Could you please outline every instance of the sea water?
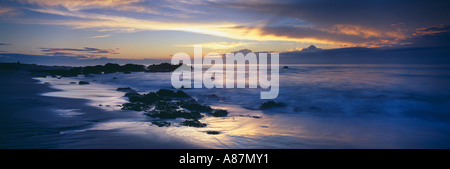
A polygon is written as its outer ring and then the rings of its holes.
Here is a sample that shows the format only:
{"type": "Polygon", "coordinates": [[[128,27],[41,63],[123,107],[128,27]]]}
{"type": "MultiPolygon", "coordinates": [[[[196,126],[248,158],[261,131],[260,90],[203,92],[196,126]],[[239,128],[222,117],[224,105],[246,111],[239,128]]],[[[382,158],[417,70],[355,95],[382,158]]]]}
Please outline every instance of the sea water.
{"type": "MultiPolygon", "coordinates": [[[[42,94],[45,96],[89,99],[89,106],[93,106],[112,112],[119,112],[135,114],[135,116],[116,116],[111,120],[105,121],[80,130],[66,131],[67,132],[84,132],[92,130],[117,130],[127,134],[136,135],[145,137],[149,132],[208,148],[450,148],[450,65],[340,65],[310,64],[300,65],[296,64],[280,69],[280,92],[275,101],[285,103],[284,107],[262,110],[258,107],[267,100],[261,100],[259,95],[264,89],[235,88],[231,89],[214,88],[210,89],[181,89],[199,102],[217,109],[225,109],[231,113],[226,117],[204,117],[200,121],[209,125],[204,128],[197,128],[181,126],[161,127],[150,125],[153,119],[142,114],[144,112],[135,112],[120,110],[120,104],[127,102],[123,92],[114,91],[119,87],[130,87],[141,93],[154,92],[160,89],[172,89],[170,72],[156,73],[134,72],[130,74],[116,73],[82,76],[67,78],[36,78],[43,83],[48,82],[52,87],[62,90],[42,94]],[[69,84],[80,80],[90,81],[89,85],[69,84]],[[219,135],[208,135],[206,131],[220,131],[219,135]]],[[[59,115],[72,116],[82,113],[77,110],[57,110],[59,115]]],[[[179,119],[170,122],[178,123],[179,119]]],[[[256,80],[240,78],[240,80],[256,80]]],[[[247,72],[255,69],[249,68],[247,72]]]]}

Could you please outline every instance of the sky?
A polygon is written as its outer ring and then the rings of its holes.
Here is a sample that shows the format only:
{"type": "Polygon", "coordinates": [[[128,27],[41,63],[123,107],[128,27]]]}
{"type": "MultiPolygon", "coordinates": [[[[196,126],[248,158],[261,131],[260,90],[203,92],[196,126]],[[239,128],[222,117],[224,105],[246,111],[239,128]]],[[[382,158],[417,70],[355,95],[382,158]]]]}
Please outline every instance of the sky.
{"type": "MultiPolygon", "coordinates": [[[[380,53],[388,53],[392,57],[397,54],[410,54],[425,58],[432,54],[448,60],[449,55],[450,9],[450,1],[446,0],[375,0],[371,1],[365,0],[249,0],[169,0],[163,1],[155,0],[3,0],[0,3],[0,61],[4,61],[8,57],[25,56],[44,59],[53,58],[66,58],[80,60],[125,59],[170,59],[172,55],[178,52],[193,53],[193,45],[202,44],[204,53],[210,52],[225,53],[246,49],[256,52],[276,52],[291,61],[306,57],[314,57],[325,54],[333,56],[333,51],[342,56],[343,51],[346,56],[362,50],[365,57],[378,57],[380,53]],[[407,50],[411,52],[400,52],[407,50]]],[[[374,59],[367,59],[368,64],[374,59]]]]}

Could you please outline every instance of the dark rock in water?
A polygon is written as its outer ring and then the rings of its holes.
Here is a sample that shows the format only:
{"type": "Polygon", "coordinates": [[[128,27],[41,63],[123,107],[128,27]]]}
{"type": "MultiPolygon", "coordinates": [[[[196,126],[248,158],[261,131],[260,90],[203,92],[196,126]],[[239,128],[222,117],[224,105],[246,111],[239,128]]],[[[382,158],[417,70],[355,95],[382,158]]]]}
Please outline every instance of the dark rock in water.
{"type": "Polygon", "coordinates": [[[215,94],[209,94],[207,95],[201,95],[204,96],[206,99],[211,100],[215,100],[219,101],[223,99],[223,98],[220,97],[215,94]]]}
{"type": "Polygon", "coordinates": [[[152,104],[158,101],[163,100],[163,98],[162,98],[155,93],[153,92],[149,92],[148,94],[144,94],[142,97],[142,102],[146,103],[147,104],[152,104]]]}
{"type": "Polygon", "coordinates": [[[204,117],[198,112],[193,112],[183,111],[171,109],[172,110],[153,110],[144,114],[151,117],[155,118],[157,117],[163,119],[174,119],[178,118],[191,119],[198,119],[204,117]]]}
{"type": "Polygon", "coordinates": [[[146,72],[171,72],[175,70],[179,67],[183,65],[181,64],[177,65],[173,65],[169,63],[162,63],[158,65],[155,64],[148,66],[146,72]]]}
{"type": "Polygon", "coordinates": [[[255,118],[258,119],[263,117],[258,116],[244,115],[236,115],[239,117],[244,117],[255,118]]]}
{"type": "Polygon", "coordinates": [[[140,72],[145,71],[145,67],[144,65],[128,64],[121,66],[118,64],[112,63],[108,63],[104,65],[103,65],[90,66],[82,67],[79,72],[81,72],[84,74],[99,74],[106,73],[104,74],[111,73],[122,72],[126,74],[130,74],[132,72],[140,72]]]}
{"type": "Polygon", "coordinates": [[[171,103],[164,101],[160,101],[156,103],[155,104],[155,109],[144,114],[153,117],[158,117],[164,119],[173,119],[177,118],[194,119],[198,119],[204,117],[198,112],[191,112],[182,110],[178,110],[178,105],[175,103],[171,103]]]}
{"type": "Polygon", "coordinates": [[[134,92],[130,92],[132,93],[126,93],[125,96],[128,97],[130,102],[143,102],[143,96],[138,93],[134,92]]]}
{"type": "Polygon", "coordinates": [[[124,71],[136,72],[140,72],[145,71],[145,67],[144,65],[132,64],[126,64],[122,66],[121,65],[121,69],[124,71]]]}
{"type": "Polygon", "coordinates": [[[286,105],[285,104],[280,102],[268,101],[266,102],[265,102],[258,108],[262,109],[266,109],[278,107],[282,107],[286,105]]]}
{"type": "Polygon", "coordinates": [[[180,90],[176,92],[175,93],[175,97],[186,98],[191,97],[189,95],[184,92],[180,90]]]}
{"type": "Polygon", "coordinates": [[[211,112],[212,110],[213,109],[209,106],[202,105],[195,102],[187,101],[181,101],[177,103],[181,106],[179,107],[185,108],[192,111],[207,112],[211,112]]]}
{"type": "Polygon", "coordinates": [[[182,122],[181,121],[180,125],[192,127],[206,127],[207,125],[207,124],[199,122],[201,121],[195,120],[186,120],[182,122]]]}
{"type": "Polygon", "coordinates": [[[161,89],[155,93],[157,94],[157,95],[161,97],[179,98],[184,98],[191,97],[185,93],[186,92],[180,91],[174,92],[174,91],[167,89],[161,89]]]}
{"type": "Polygon", "coordinates": [[[115,90],[117,91],[125,92],[129,93],[136,92],[136,91],[129,87],[120,87],[115,90]]]}
{"type": "Polygon", "coordinates": [[[127,97],[128,97],[130,102],[141,102],[147,104],[152,104],[158,101],[163,100],[163,98],[159,97],[156,93],[152,92],[148,93],[149,94],[140,95],[139,93],[135,92],[129,92],[124,95],[127,97]]]}
{"type": "Polygon", "coordinates": [[[132,89],[129,87],[120,87],[115,90],[117,91],[121,91],[128,90],[132,89]]]}
{"type": "Polygon", "coordinates": [[[117,77],[113,77],[112,79],[119,79],[117,77]]]}
{"type": "Polygon", "coordinates": [[[154,121],[156,122],[151,122],[152,124],[157,126],[160,127],[168,127],[172,124],[170,122],[162,121],[154,121]]]}
{"type": "Polygon", "coordinates": [[[217,135],[221,133],[222,132],[216,131],[208,131],[205,133],[212,135],[217,135]]]}
{"type": "Polygon", "coordinates": [[[146,110],[150,107],[149,106],[143,103],[125,103],[123,104],[122,105],[122,110],[127,110],[142,111],[146,110]]]}
{"type": "Polygon", "coordinates": [[[76,84],[76,82],[69,82],[69,84],[76,84]]]}
{"type": "Polygon", "coordinates": [[[167,111],[174,110],[178,109],[178,107],[176,103],[163,101],[159,101],[155,103],[155,109],[160,110],[167,111]]]}
{"type": "Polygon", "coordinates": [[[284,66],[283,69],[289,69],[289,67],[288,66],[284,66]]]}
{"type": "Polygon", "coordinates": [[[99,104],[99,106],[104,106],[101,104],[99,104]]]}
{"type": "Polygon", "coordinates": [[[79,84],[80,85],[84,85],[91,84],[89,82],[85,81],[79,81],[78,85],[79,84]]]}
{"type": "Polygon", "coordinates": [[[171,90],[167,89],[161,89],[159,90],[155,93],[159,95],[157,96],[165,97],[163,96],[168,97],[173,97],[174,94],[175,96],[175,92],[171,90]]]}
{"type": "Polygon", "coordinates": [[[108,63],[104,65],[101,69],[102,72],[107,73],[112,73],[120,71],[121,67],[119,64],[113,63],[108,63]]]}
{"type": "Polygon", "coordinates": [[[228,111],[224,110],[214,110],[211,114],[212,116],[217,117],[226,117],[228,115],[228,111]]]}

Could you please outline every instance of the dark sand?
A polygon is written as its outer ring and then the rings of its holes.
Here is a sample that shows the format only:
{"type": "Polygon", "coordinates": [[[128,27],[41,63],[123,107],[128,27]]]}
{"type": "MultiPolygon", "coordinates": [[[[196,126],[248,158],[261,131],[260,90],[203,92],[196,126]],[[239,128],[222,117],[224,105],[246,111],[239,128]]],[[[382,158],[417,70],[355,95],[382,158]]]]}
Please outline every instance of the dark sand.
{"type": "Polygon", "coordinates": [[[86,105],[87,100],[81,99],[73,99],[54,97],[41,96],[40,93],[55,91],[46,85],[38,84],[32,77],[30,73],[24,71],[0,70],[0,91],[1,95],[0,104],[0,148],[5,149],[15,149],[19,148],[32,149],[43,149],[90,148],[88,149],[105,148],[119,149],[126,148],[147,148],[151,149],[164,148],[202,148],[195,145],[189,144],[178,138],[168,139],[157,134],[142,136],[129,134],[114,130],[89,130],[81,132],[63,132],[69,129],[78,130],[82,130],[99,123],[123,116],[125,112],[113,112],[102,110],[98,108],[86,105]],[[84,114],[70,118],[66,118],[56,115],[54,109],[77,109],[84,114]]]}

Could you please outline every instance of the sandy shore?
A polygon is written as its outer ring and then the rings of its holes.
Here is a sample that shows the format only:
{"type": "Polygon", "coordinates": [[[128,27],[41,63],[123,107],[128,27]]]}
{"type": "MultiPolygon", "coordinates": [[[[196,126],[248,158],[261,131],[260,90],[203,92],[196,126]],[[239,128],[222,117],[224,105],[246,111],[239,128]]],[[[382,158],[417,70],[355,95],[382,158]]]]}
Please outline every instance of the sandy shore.
{"type": "Polygon", "coordinates": [[[40,94],[57,90],[42,84],[38,84],[36,80],[32,79],[32,75],[26,71],[4,70],[0,70],[0,91],[1,95],[0,104],[0,148],[39,148],[111,148],[115,149],[120,148],[200,148],[199,146],[190,144],[177,138],[163,136],[159,133],[148,132],[148,135],[142,136],[129,134],[116,130],[83,130],[120,116],[124,116],[124,112],[115,112],[107,111],[87,105],[87,100],[42,96],[40,94]],[[71,110],[75,110],[80,114],[70,115],[71,110]],[[60,116],[61,112],[68,114],[67,116],[60,116]],[[69,131],[84,131],[82,132],[67,132],[69,131]]]}

